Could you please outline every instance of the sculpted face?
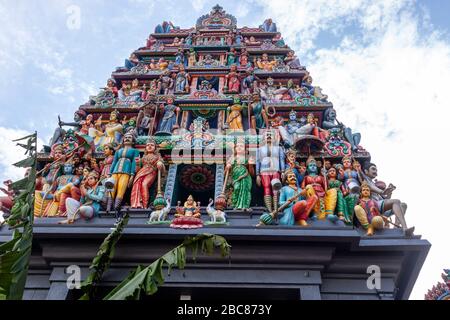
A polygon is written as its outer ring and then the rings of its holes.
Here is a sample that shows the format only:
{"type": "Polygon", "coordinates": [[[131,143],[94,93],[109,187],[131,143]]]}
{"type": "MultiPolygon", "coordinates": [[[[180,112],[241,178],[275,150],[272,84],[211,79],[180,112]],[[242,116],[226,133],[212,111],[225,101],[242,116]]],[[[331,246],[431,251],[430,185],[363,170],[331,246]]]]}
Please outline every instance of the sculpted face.
{"type": "Polygon", "coordinates": [[[54,155],[54,159],[57,160],[62,159],[60,158],[64,155],[63,154],[62,150],[57,149],[56,151],[55,149],[54,155]]]}
{"type": "Polygon", "coordinates": [[[149,143],[147,143],[146,147],[146,151],[149,153],[154,153],[156,149],[156,147],[155,143],[151,142],[149,143]]]}
{"type": "Polygon", "coordinates": [[[367,198],[369,198],[371,194],[370,188],[367,186],[363,186],[361,190],[361,196],[367,198]]]}
{"type": "Polygon", "coordinates": [[[330,121],[334,121],[336,118],[336,111],[333,109],[331,109],[328,115],[328,120],[330,121]]]}
{"type": "Polygon", "coordinates": [[[129,134],[126,134],[123,139],[123,143],[126,145],[132,145],[133,143],[133,136],[129,134]]]}
{"type": "Polygon", "coordinates": [[[318,168],[317,169],[317,164],[313,161],[308,164],[307,169],[308,173],[312,173],[317,174],[318,168]]]}
{"type": "Polygon", "coordinates": [[[347,158],[346,157],[343,161],[344,170],[345,169],[351,169],[352,165],[351,160],[347,158]]]}
{"type": "Polygon", "coordinates": [[[117,119],[117,114],[115,112],[111,112],[110,116],[110,120],[112,121],[116,121],[117,119]]]}
{"type": "Polygon", "coordinates": [[[328,171],[328,177],[331,178],[336,178],[337,174],[336,169],[334,168],[330,168],[328,171]]]}
{"type": "Polygon", "coordinates": [[[272,86],[274,82],[275,81],[271,78],[268,78],[267,80],[267,84],[270,86],[272,86]]]}
{"type": "Polygon", "coordinates": [[[83,166],[78,166],[76,169],[76,174],[79,176],[83,175],[83,166]]]}
{"type": "Polygon", "coordinates": [[[295,121],[297,118],[297,116],[295,112],[290,112],[289,117],[289,118],[291,121],[295,121]]]}
{"type": "Polygon", "coordinates": [[[84,168],[83,171],[83,176],[86,176],[84,177],[89,176],[87,175],[91,172],[90,171],[88,168],[84,168]]]}
{"type": "Polygon", "coordinates": [[[373,179],[377,177],[377,167],[375,165],[371,165],[368,170],[365,170],[366,175],[371,178],[373,179]]]}
{"type": "Polygon", "coordinates": [[[289,184],[296,184],[297,181],[295,173],[291,172],[289,172],[287,176],[287,180],[289,184]]]}
{"type": "Polygon", "coordinates": [[[75,114],[74,112],[74,121],[77,122],[81,121],[82,119],[80,114],[76,112],[75,114]]]}
{"type": "Polygon", "coordinates": [[[106,157],[112,155],[112,150],[109,146],[104,146],[103,151],[103,152],[106,157]]]}
{"type": "Polygon", "coordinates": [[[65,175],[69,175],[72,174],[73,170],[73,165],[71,164],[65,164],[64,167],[64,173],[65,175]]]}
{"type": "Polygon", "coordinates": [[[294,152],[289,152],[287,155],[288,161],[292,163],[296,161],[296,156],[294,152]]]}
{"type": "Polygon", "coordinates": [[[89,187],[94,187],[97,183],[98,179],[97,179],[93,176],[89,176],[87,179],[87,183],[89,187]]]}

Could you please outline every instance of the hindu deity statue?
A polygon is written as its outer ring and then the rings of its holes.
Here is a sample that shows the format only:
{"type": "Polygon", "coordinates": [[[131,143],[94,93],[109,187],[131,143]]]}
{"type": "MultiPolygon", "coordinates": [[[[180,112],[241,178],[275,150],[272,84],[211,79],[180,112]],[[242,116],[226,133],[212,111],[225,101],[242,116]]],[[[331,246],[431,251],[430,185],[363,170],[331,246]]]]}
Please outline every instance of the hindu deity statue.
{"type": "Polygon", "coordinates": [[[254,73],[254,69],[250,66],[246,71],[246,75],[244,79],[242,81],[242,93],[245,94],[251,94],[259,91],[257,78],[254,73]]]}
{"type": "Polygon", "coordinates": [[[179,47],[175,56],[175,65],[179,67],[179,66],[184,65],[186,61],[185,60],[185,56],[183,48],[179,47]]]}
{"type": "Polygon", "coordinates": [[[114,188],[110,193],[107,200],[107,211],[110,212],[114,199],[114,207],[116,210],[120,210],[123,198],[128,188],[131,188],[133,183],[134,177],[136,173],[136,163],[139,158],[139,151],[133,147],[134,143],[134,135],[130,134],[126,134],[123,138],[123,146],[115,153],[113,162],[111,165],[110,173],[111,177],[114,182],[114,188]]]}
{"type": "Polygon", "coordinates": [[[249,162],[249,160],[246,156],[245,143],[239,142],[235,144],[233,156],[228,159],[225,170],[230,174],[232,185],[232,198],[231,200],[233,208],[237,210],[245,210],[250,209],[252,183],[252,179],[250,173],[252,171],[254,175],[253,166],[249,162]]]}
{"type": "Polygon", "coordinates": [[[248,46],[257,46],[261,45],[261,42],[256,40],[257,39],[253,36],[250,36],[250,38],[245,37],[244,39],[244,43],[248,46]]]}
{"type": "Polygon", "coordinates": [[[252,100],[251,104],[250,104],[253,115],[251,117],[252,127],[258,129],[262,129],[267,127],[268,125],[268,120],[267,113],[264,107],[264,104],[262,103],[260,95],[258,93],[254,93],[252,96],[252,100]]]}
{"type": "Polygon", "coordinates": [[[56,144],[61,143],[62,143],[63,140],[66,133],[66,131],[61,127],[66,126],[72,127],[76,130],[80,130],[81,126],[81,122],[85,119],[87,115],[85,111],[80,109],[81,110],[77,110],[74,114],[74,119],[73,117],[74,122],[62,122],[58,116],[59,127],[55,129],[54,133],[49,143],[49,148],[50,148],[56,144]]]}
{"type": "Polygon", "coordinates": [[[262,59],[256,59],[255,57],[254,63],[259,69],[267,71],[272,72],[277,63],[275,59],[271,61],[270,62],[269,57],[267,53],[264,53],[261,58],[262,59]]]}
{"type": "Polygon", "coordinates": [[[226,54],[227,66],[231,66],[235,64],[236,62],[236,52],[235,48],[231,48],[230,50],[231,51],[226,54]]]}
{"type": "Polygon", "coordinates": [[[114,148],[112,144],[107,144],[103,146],[103,154],[104,158],[102,166],[100,168],[100,175],[99,179],[102,180],[106,179],[110,174],[111,166],[113,162],[114,158],[114,148]]]}
{"type": "Polygon", "coordinates": [[[126,83],[122,83],[122,88],[119,90],[118,95],[119,100],[123,102],[128,104],[137,102],[141,101],[141,98],[143,90],[140,88],[138,79],[134,79],[131,83],[131,88],[128,89],[126,83]]]}
{"type": "Polygon", "coordinates": [[[157,66],[160,71],[165,71],[169,67],[169,63],[164,59],[166,58],[162,57],[158,60],[157,66]]]}
{"type": "Polygon", "coordinates": [[[348,216],[353,216],[355,206],[358,200],[360,194],[361,188],[361,183],[360,179],[362,175],[356,171],[353,166],[352,157],[344,156],[342,160],[342,166],[338,170],[338,179],[343,181],[343,185],[347,192],[345,199],[349,213],[348,216]]]}
{"type": "Polygon", "coordinates": [[[336,208],[335,210],[340,220],[344,220],[345,223],[351,223],[352,220],[350,215],[350,211],[348,210],[347,203],[344,196],[347,196],[348,190],[346,189],[341,181],[337,179],[338,171],[335,167],[331,167],[327,169],[327,166],[324,167],[327,171],[328,185],[328,189],[335,189],[337,194],[336,204],[336,208]]]}
{"type": "Polygon", "coordinates": [[[176,129],[178,126],[177,122],[179,113],[180,112],[180,108],[175,106],[173,103],[174,102],[173,98],[169,97],[167,101],[166,105],[162,106],[162,108],[164,112],[163,116],[159,125],[159,132],[165,132],[171,134],[173,129],[176,129]]]}
{"type": "Polygon", "coordinates": [[[53,149],[50,155],[53,161],[45,166],[41,173],[43,180],[41,178],[37,178],[36,185],[36,190],[48,190],[55,180],[63,173],[62,169],[66,158],[62,145],[56,145],[53,149]]]}
{"type": "Polygon", "coordinates": [[[81,193],[81,198],[78,200],[74,198],[67,198],[65,203],[67,210],[67,219],[59,222],[59,224],[71,224],[81,218],[88,220],[98,216],[100,211],[105,193],[105,187],[100,184],[99,175],[97,171],[91,171],[84,182],[80,187],[81,193]]]}
{"type": "Polygon", "coordinates": [[[268,78],[267,79],[266,84],[261,84],[260,91],[261,97],[265,100],[282,100],[284,92],[287,91],[283,88],[279,90],[274,83],[274,79],[270,77],[268,78]]]}
{"type": "Polygon", "coordinates": [[[293,225],[297,224],[303,226],[308,226],[307,220],[311,211],[319,199],[314,195],[309,196],[306,200],[300,198],[306,195],[306,190],[303,190],[299,187],[295,172],[290,169],[285,170],[286,185],[281,188],[279,203],[280,209],[284,207],[283,211],[278,213],[278,220],[280,225],[293,225]]]}
{"type": "Polygon", "coordinates": [[[239,93],[240,87],[239,73],[237,71],[237,66],[236,64],[232,64],[230,70],[230,71],[226,76],[226,85],[224,89],[226,91],[230,93],[239,93]]]}
{"type": "Polygon", "coordinates": [[[189,73],[186,72],[185,69],[184,65],[179,65],[179,70],[176,76],[175,81],[175,93],[185,93],[189,92],[189,87],[190,77],[189,73]]]}
{"type": "Polygon", "coordinates": [[[309,186],[313,187],[307,189],[307,197],[314,195],[318,196],[318,201],[315,206],[313,210],[317,218],[321,220],[325,218],[333,222],[337,221],[338,217],[334,213],[336,205],[337,193],[336,189],[328,189],[325,174],[321,175],[318,174],[318,167],[316,161],[311,155],[306,162],[307,174],[302,183],[303,190],[309,186]]]}
{"type": "Polygon", "coordinates": [[[262,143],[257,150],[256,167],[256,171],[257,175],[256,182],[259,187],[263,186],[264,192],[264,203],[269,212],[272,212],[273,210],[278,208],[278,192],[281,187],[281,172],[284,172],[285,168],[285,155],[284,151],[273,138],[275,133],[268,129],[264,134],[262,143]]]}
{"type": "Polygon", "coordinates": [[[299,60],[295,54],[295,52],[293,51],[289,51],[284,59],[284,63],[292,70],[300,70],[305,68],[301,65],[299,60]]]}
{"type": "Polygon", "coordinates": [[[305,176],[306,171],[306,167],[305,166],[301,166],[297,161],[297,151],[295,148],[291,148],[286,151],[286,170],[292,170],[295,174],[298,187],[300,187],[302,183],[305,176]]]}
{"type": "Polygon", "coordinates": [[[137,132],[139,136],[143,136],[150,135],[151,131],[151,127],[152,127],[154,118],[152,115],[153,112],[153,116],[157,108],[157,106],[153,104],[149,104],[151,105],[146,105],[144,108],[139,111],[137,119],[137,132]]]}
{"type": "Polygon", "coordinates": [[[238,97],[234,97],[234,104],[230,107],[229,108],[229,113],[226,122],[228,126],[229,129],[234,130],[243,130],[242,116],[241,111],[242,113],[243,108],[238,97]]]}
{"type": "Polygon", "coordinates": [[[134,67],[138,65],[140,61],[136,54],[134,53],[132,53],[129,58],[125,60],[125,67],[127,70],[131,70],[134,67]]]}
{"type": "Polygon", "coordinates": [[[143,101],[147,101],[150,100],[156,96],[159,92],[159,86],[158,88],[159,83],[156,79],[152,79],[154,80],[151,80],[148,87],[147,88],[147,84],[144,84],[143,86],[143,90],[141,98],[143,101]]]}
{"type": "Polygon", "coordinates": [[[235,38],[235,43],[238,47],[239,46],[241,45],[243,41],[243,36],[239,33],[241,32],[237,32],[235,38]]]}
{"type": "Polygon", "coordinates": [[[188,46],[192,46],[193,42],[194,35],[193,32],[190,32],[188,36],[186,37],[185,41],[185,45],[188,46]]]}
{"type": "Polygon", "coordinates": [[[269,18],[264,21],[262,25],[259,26],[259,28],[265,32],[277,32],[277,28],[275,23],[269,18]]]}
{"type": "Polygon", "coordinates": [[[251,63],[249,61],[249,55],[246,49],[244,47],[241,51],[239,58],[239,65],[242,67],[248,68],[251,67],[251,63]]]}
{"type": "Polygon", "coordinates": [[[72,198],[76,200],[80,200],[80,191],[79,186],[81,182],[82,177],[73,174],[74,168],[73,163],[69,161],[64,164],[64,174],[57,178],[53,183],[52,187],[49,192],[42,192],[41,195],[44,199],[54,199],[54,206],[48,206],[44,214],[47,216],[51,216],[55,215],[64,216],[67,214],[66,209],[66,198],[72,198]],[[57,212],[52,211],[57,207],[57,212]]]}
{"type": "Polygon", "coordinates": [[[327,130],[332,130],[330,129],[336,128],[340,130],[345,138],[351,145],[352,151],[358,151],[358,146],[361,140],[361,133],[353,133],[351,128],[347,127],[343,124],[338,121],[336,117],[336,110],[332,107],[331,107],[324,111],[324,120],[322,124],[322,127],[327,130]]]}
{"type": "Polygon", "coordinates": [[[171,223],[170,227],[175,228],[181,228],[185,229],[198,228],[203,226],[203,221],[199,218],[201,217],[200,206],[194,199],[192,195],[189,195],[187,199],[184,203],[183,207],[180,206],[180,201],[176,209],[175,218],[171,223]]]}
{"type": "Polygon", "coordinates": [[[408,228],[405,218],[407,207],[406,203],[402,203],[399,199],[391,199],[391,196],[396,187],[391,184],[386,188],[382,189],[378,181],[375,180],[377,176],[377,166],[372,163],[366,163],[363,171],[358,171],[363,181],[370,189],[370,197],[376,204],[379,212],[385,216],[389,217],[395,215],[396,219],[399,223],[407,236],[411,236],[413,234],[415,227],[408,228]]]}
{"type": "Polygon", "coordinates": [[[191,67],[196,65],[197,61],[197,55],[194,49],[195,48],[190,48],[188,56],[188,66],[191,67]]]}
{"type": "Polygon", "coordinates": [[[131,193],[131,208],[141,208],[145,209],[148,208],[150,196],[149,190],[158,177],[158,173],[165,171],[163,160],[157,149],[156,142],[153,140],[148,140],[145,149],[144,156],[140,160],[139,168],[133,182],[133,185],[131,193]]]}
{"type": "Polygon", "coordinates": [[[102,129],[102,117],[100,116],[97,120],[94,128],[89,128],[89,136],[93,138],[95,146],[98,149],[107,144],[111,144],[115,146],[120,143],[123,131],[123,126],[119,120],[119,111],[115,110],[110,113],[110,118],[108,123],[102,129]]]}
{"type": "Polygon", "coordinates": [[[159,81],[159,85],[160,91],[159,93],[164,95],[168,95],[172,93],[174,85],[174,82],[171,76],[171,72],[168,70],[167,70],[160,76],[159,81]]]}
{"type": "Polygon", "coordinates": [[[379,206],[376,201],[371,198],[371,193],[370,188],[364,181],[361,186],[361,192],[359,200],[357,204],[354,208],[355,215],[358,221],[363,228],[367,230],[367,236],[371,236],[374,234],[375,230],[379,230],[384,228],[386,217],[382,215],[379,209],[379,206]]]}

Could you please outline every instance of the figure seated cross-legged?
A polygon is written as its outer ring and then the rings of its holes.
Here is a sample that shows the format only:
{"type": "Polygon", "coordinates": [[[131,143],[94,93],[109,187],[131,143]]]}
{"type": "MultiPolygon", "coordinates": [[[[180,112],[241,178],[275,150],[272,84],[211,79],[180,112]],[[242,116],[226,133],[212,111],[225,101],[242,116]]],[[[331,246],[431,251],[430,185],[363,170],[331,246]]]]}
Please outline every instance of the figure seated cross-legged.
{"type": "Polygon", "coordinates": [[[81,218],[88,220],[98,215],[101,208],[103,199],[105,194],[105,187],[100,184],[99,177],[99,173],[95,171],[91,171],[88,175],[87,178],[81,186],[81,197],[80,201],[73,198],[67,198],[65,203],[67,210],[67,219],[59,222],[59,224],[71,224],[75,221],[81,218]]]}
{"type": "Polygon", "coordinates": [[[287,185],[283,186],[280,193],[279,205],[281,209],[284,205],[288,205],[285,209],[278,213],[279,220],[279,224],[284,225],[293,225],[298,224],[302,226],[307,226],[307,220],[311,211],[318,201],[318,197],[314,195],[309,196],[306,200],[301,199],[301,196],[306,195],[307,189],[303,190],[297,186],[297,182],[296,173],[291,169],[287,169],[285,172],[286,181],[287,185]]]}
{"type": "Polygon", "coordinates": [[[384,221],[388,218],[385,216],[386,212],[382,215],[380,211],[380,206],[375,200],[371,199],[371,193],[370,188],[367,183],[363,182],[361,186],[361,191],[360,198],[357,205],[353,208],[357,219],[363,228],[367,230],[367,236],[373,236],[376,229],[377,230],[383,229],[384,225],[384,221]]]}
{"type": "Polygon", "coordinates": [[[402,203],[399,199],[391,199],[392,192],[395,190],[395,186],[391,184],[385,189],[380,188],[379,182],[374,181],[377,176],[377,168],[375,164],[371,163],[366,163],[364,167],[364,172],[359,171],[360,178],[367,184],[370,189],[371,193],[371,199],[375,201],[378,205],[380,212],[385,215],[390,216],[395,215],[396,219],[400,224],[405,233],[406,236],[410,236],[413,234],[415,227],[408,228],[405,218],[406,211],[407,207],[406,203],[402,203]]]}

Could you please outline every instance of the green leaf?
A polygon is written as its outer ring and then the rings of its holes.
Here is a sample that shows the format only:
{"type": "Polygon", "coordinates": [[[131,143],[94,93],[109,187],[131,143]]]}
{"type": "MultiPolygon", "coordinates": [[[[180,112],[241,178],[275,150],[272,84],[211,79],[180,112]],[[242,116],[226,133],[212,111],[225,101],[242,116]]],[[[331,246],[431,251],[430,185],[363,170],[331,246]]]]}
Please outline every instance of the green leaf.
{"type": "Polygon", "coordinates": [[[22,168],[26,168],[33,167],[35,163],[35,161],[34,157],[29,157],[25,159],[13,164],[14,166],[22,168]]]}
{"type": "Polygon", "coordinates": [[[157,291],[158,287],[164,283],[163,267],[167,266],[169,270],[173,267],[184,268],[186,264],[186,248],[196,248],[201,247],[203,253],[212,253],[214,248],[220,248],[222,255],[229,255],[231,246],[226,241],[223,237],[210,234],[201,234],[194,237],[187,237],[181,245],[168,252],[144,269],[140,266],[134,271],[106,296],[103,300],[120,300],[139,299],[141,292],[147,295],[152,295],[157,291]]]}

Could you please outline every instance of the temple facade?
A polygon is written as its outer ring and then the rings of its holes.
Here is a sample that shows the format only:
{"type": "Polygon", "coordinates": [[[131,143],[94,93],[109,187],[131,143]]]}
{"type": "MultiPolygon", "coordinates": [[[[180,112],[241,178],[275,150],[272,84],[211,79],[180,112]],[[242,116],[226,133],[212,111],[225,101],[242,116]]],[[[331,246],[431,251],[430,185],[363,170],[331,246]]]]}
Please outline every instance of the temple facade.
{"type": "MultiPolygon", "coordinates": [[[[431,244],[414,233],[414,227],[407,225],[406,204],[395,198],[394,185],[377,180],[377,168],[368,151],[363,148],[361,134],[337,120],[338,106],[334,107],[293,50],[285,42],[274,21],[269,18],[256,27],[238,27],[236,18],[217,5],[207,14],[199,18],[192,28],[182,29],[167,21],[158,25],[142,47],[131,53],[122,66],[116,68],[103,89],[76,110],[73,121],[61,121],[49,144],[38,154],[39,170],[35,195],[34,246],[26,290],[25,299],[77,299],[81,292],[67,287],[68,265],[80,266],[83,280],[100,243],[126,211],[131,218],[118,245],[115,257],[101,288],[105,293],[124,279],[129,271],[139,264],[147,265],[178,244],[188,235],[211,233],[224,236],[232,246],[231,257],[201,256],[183,270],[173,270],[158,293],[146,299],[369,299],[408,299],[431,244]]],[[[0,237],[6,237],[7,230],[0,230],[0,237]]]]}

